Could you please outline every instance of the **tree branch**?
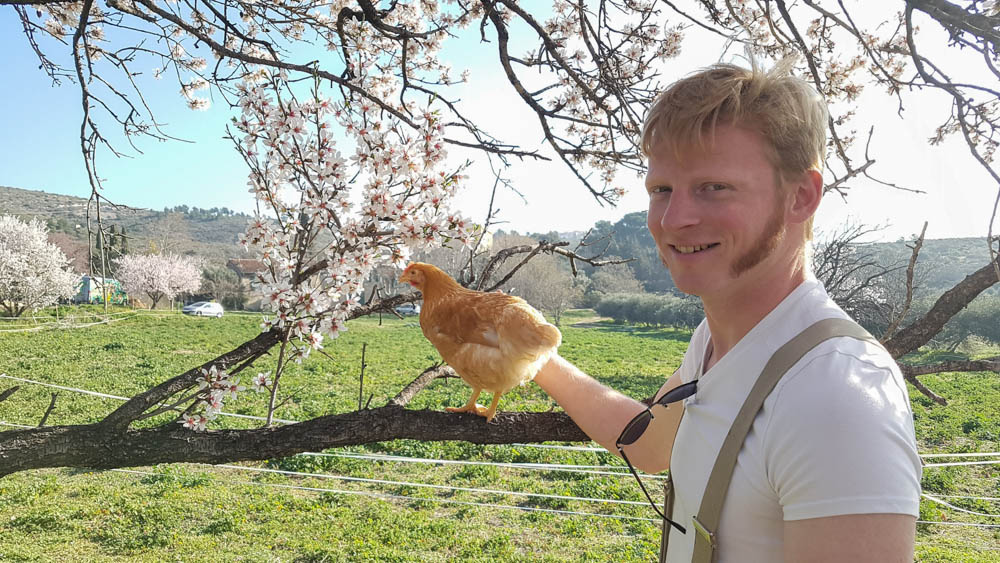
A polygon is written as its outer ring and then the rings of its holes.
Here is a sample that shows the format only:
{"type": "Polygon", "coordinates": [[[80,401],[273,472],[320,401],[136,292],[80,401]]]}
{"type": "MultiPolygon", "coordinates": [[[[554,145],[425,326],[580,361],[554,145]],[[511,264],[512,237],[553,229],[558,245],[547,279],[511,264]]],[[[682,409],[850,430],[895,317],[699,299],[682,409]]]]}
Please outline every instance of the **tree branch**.
{"type": "Polygon", "coordinates": [[[224,430],[195,433],[176,425],[151,429],[110,432],[101,424],[47,427],[0,432],[0,477],[20,471],[49,467],[86,467],[99,469],[181,462],[217,463],[281,458],[306,451],[401,439],[432,441],[460,440],[481,444],[551,441],[584,441],[589,439],[565,413],[498,412],[493,423],[486,423],[480,416],[424,410],[414,411],[394,406],[321,417],[292,425],[246,430],[224,430]]]}
{"type": "Polygon", "coordinates": [[[938,404],[943,406],[947,405],[947,400],[938,395],[928,388],[913,375],[907,374],[903,373],[905,379],[909,382],[918,390],[923,394],[938,404]]]}
{"type": "Polygon", "coordinates": [[[964,308],[978,295],[998,282],[994,268],[994,263],[990,263],[971,274],[942,295],[925,315],[901,330],[883,344],[894,358],[899,358],[907,353],[914,351],[925,344],[942,329],[945,324],[956,314],[964,308]]]}
{"type": "Polygon", "coordinates": [[[409,384],[392,399],[388,402],[386,406],[399,407],[405,407],[412,399],[418,393],[436,379],[441,378],[458,377],[454,370],[450,366],[444,365],[435,365],[425,370],[422,374],[409,384]]]}
{"type": "Polygon", "coordinates": [[[1000,373],[1000,356],[981,360],[953,360],[930,364],[910,365],[900,364],[901,372],[907,377],[946,372],[963,372],[986,371],[994,371],[1000,373]]]}
{"type": "Polygon", "coordinates": [[[886,340],[892,337],[899,325],[908,313],[912,304],[913,290],[914,272],[918,256],[923,244],[928,222],[925,221],[921,232],[911,248],[912,249],[911,256],[908,263],[906,274],[906,294],[903,306],[900,311],[892,321],[886,330],[882,340],[886,340]]]}

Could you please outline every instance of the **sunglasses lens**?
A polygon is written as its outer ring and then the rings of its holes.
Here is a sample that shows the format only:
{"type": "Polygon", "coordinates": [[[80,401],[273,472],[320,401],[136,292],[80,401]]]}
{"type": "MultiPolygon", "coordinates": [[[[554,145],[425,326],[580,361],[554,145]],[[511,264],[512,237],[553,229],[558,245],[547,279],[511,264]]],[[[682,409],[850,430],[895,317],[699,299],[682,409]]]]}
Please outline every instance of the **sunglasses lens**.
{"type": "Polygon", "coordinates": [[[683,400],[695,394],[697,381],[693,381],[674,388],[663,395],[657,402],[658,404],[666,406],[666,405],[683,400]]]}
{"type": "Polygon", "coordinates": [[[627,425],[623,432],[618,442],[622,445],[629,445],[637,441],[646,429],[651,419],[651,413],[647,410],[641,413],[627,425]]]}

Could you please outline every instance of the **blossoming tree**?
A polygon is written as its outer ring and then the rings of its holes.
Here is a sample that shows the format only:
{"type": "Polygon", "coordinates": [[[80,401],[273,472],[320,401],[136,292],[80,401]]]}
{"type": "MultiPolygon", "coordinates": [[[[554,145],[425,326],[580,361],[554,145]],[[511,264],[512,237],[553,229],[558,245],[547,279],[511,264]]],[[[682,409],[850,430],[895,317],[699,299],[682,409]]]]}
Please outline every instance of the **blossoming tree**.
{"type": "Polygon", "coordinates": [[[68,269],[68,259],[57,246],[48,242],[46,226],[36,219],[24,222],[14,216],[0,216],[0,306],[8,316],[17,317],[25,312],[55,303],[59,298],[68,299],[77,292],[79,276],[68,269]]]}
{"type": "MultiPolygon", "coordinates": [[[[155,64],[158,75],[174,77],[185,103],[195,110],[207,108],[206,87],[237,111],[228,133],[249,168],[248,185],[258,211],[240,242],[268,266],[257,282],[270,309],[258,337],[139,394],[93,424],[0,432],[0,475],[31,468],[71,465],[101,468],[179,461],[217,462],[278,457],[308,450],[401,438],[501,443],[586,438],[563,413],[501,413],[492,425],[441,412],[404,409],[416,392],[449,369],[432,366],[384,406],[328,415],[295,424],[273,425],[284,366],[330,344],[349,320],[417,298],[411,293],[362,301],[363,281],[375,267],[405,263],[412,251],[444,245],[475,246],[480,230],[451,204],[454,196],[467,182],[466,157],[488,159],[500,173],[516,159],[554,160],[573,171],[584,190],[600,201],[612,204],[623,192],[618,172],[643,172],[637,140],[643,113],[666,79],[656,72],[662,61],[679,53],[688,34],[703,33],[764,56],[800,53],[798,71],[832,101],[828,190],[843,192],[853,179],[872,176],[874,161],[855,141],[852,103],[866,85],[888,92],[903,104],[910,90],[931,89],[944,93],[950,111],[934,140],[960,135],[968,144],[972,160],[1000,183],[992,164],[998,123],[996,2],[974,2],[963,8],[944,0],[901,0],[875,25],[862,25],[842,3],[816,0],[789,5],[783,0],[694,0],[684,3],[631,0],[555,1],[541,14],[516,0],[419,0],[378,3],[366,0],[246,2],[241,0],[78,0],[0,0],[13,6],[42,70],[56,81],[75,81],[83,99],[81,144],[98,214],[102,198],[96,156],[120,151],[106,130],[117,126],[127,139],[140,134],[169,141],[143,94],[141,70],[155,64]],[[515,98],[532,110],[543,148],[525,148],[495,136],[475,122],[454,88],[477,76],[454,71],[441,54],[445,41],[489,41],[497,54],[490,72],[503,73],[515,98]],[[251,387],[268,395],[268,424],[257,430],[222,429],[215,418],[227,399],[244,390],[239,380],[249,368],[251,387]],[[923,46],[942,40],[917,33],[917,24],[939,30],[966,49],[950,58],[927,54],[923,46]],[[68,42],[72,56],[68,62],[55,59],[52,43],[68,42]],[[952,81],[952,70],[971,65],[982,72],[952,81]],[[255,368],[255,363],[277,346],[273,368],[255,368]]],[[[922,317],[885,342],[896,357],[923,345],[957,311],[1000,278],[1000,264],[992,262],[959,284],[922,317]]],[[[490,291],[511,277],[492,279],[506,259],[546,252],[564,255],[571,262],[599,260],[555,241],[500,251],[464,281],[490,291]]],[[[995,362],[949,368],[998,369],[995,362]]]]}
{"type": "Polygon", "coordinates": [[[116,274],[117,278],[123,285],[127,293],[136,296],[144,294],[149,296],[151,303],[150,308],[154,308],[161,299],[173,300],[178,295],[197,291],[201,284],[201,268],[195,259],[169,254],[128,254],[118,260],[116,274]]]}

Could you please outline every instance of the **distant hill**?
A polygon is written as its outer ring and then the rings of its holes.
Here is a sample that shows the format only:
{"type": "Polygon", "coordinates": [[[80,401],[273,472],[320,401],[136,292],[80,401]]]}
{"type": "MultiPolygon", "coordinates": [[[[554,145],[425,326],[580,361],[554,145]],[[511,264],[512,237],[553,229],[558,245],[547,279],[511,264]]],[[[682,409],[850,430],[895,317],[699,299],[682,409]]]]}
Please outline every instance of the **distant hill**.
{"type": "MultiPolygon", "coordinates": [[[[919,256],[918,265],[924,294],[936,296],[951,288],[965,277],[989,263],[989,254],[984,238],[929,239],[925,241],[919,256]]],[[[592,234],[593,239],[614,232],[614,238],[606,254],[637,259],[629,265],[648,292],[670,292],[674,287],[669,275],[662,266],[653,240],[646,227],[646,211],[641,211],[628,214],[614,224],[603,220],[596,224],[592,234]]],[[[875,254],[884,265],[906,265],[911,253],[907,246],[911,241],[901,241],[869,244],[875,254]]],[[[1000,283],[989,289],[986,293],[996,295],[1000,294],[1000,283]]]]}
{"type": "MultiPolygon", "coordinates": [[[[245,230],[249,216],[223,208],[204,209],[182,205],[160,211],[148,209],[102,205],[101,214],[104,225],[115,225],[118,230],[125,229],[130,251],[146,251],[154,248],[204,257],[208,266],[224,266],[228,259],[250,257],[237,243],[238,236],[245,230]]],[[[0,214],[12,214],[25,218],[36,217],[46,222],[55,239],[60,233],[82,245],[85,264],[87,237],[87,200],[82,198],[0,186],[0,214]]],[[[673,290],[673,284],[659,259],[654,243],[646,227],[646,211],[628,214],[613,224],[607,221],[598,221],[589,235],[591,242],[606,234],[615,233],[605,255],[636,259],[629,265],[648,291],[661,293],[673,290]]],[[[965,277],[988,263],[989,256],[984,238],[933,239],[925,241],[920,256],[919,269],[924,271],[923,288],[925,294],[938,295],[965,277]]],[[[908,241],[870,244],[882,262],[888,264],[904,264],[909,257],[908,241]]],[[[531,237],[576,242],[583,236],[583,232],[551,233],[534,233],[531,237]]],[[[1000,284],[987,291],[991,294],[1000,294],[1000,284]]],[[[603,249],[607,241],[590,250],[603,249]]],[[[590,274],[591,268],[583,264],[582,269],[590,274]]]]}
{"type": "MultiPolygon", "coordinates": [[[[990,261],[989,252],[984,237],[980,238],[929,239],[924,241],[918,259],[918,271],[923,268],[925,278],[923,283],[927,292],[932,295],[938,295],[951,288],[966,276],[987,265],[990,261]]],[[[891,257],[895,263],[904,264],[909,260],[912,252],[907,246],[913,241],[900,241],[888,243],[876,243],[872,245],[880,255],[891,257]]],[[[987,290],[987,294],[1000,295],[1000,283],[987,290]]]]}
{"type": "MultiPolygon", "coordinates": [[[[183,205],[159,211],[149,209],[103,204],[101,208],[101,219],[105,226],[115,225],[117,231],[125,230],[130,251],[145,251],[153,248],[202,257],[212,266],[224,266],[228,258],[246,258],[247,254],[237,243],[238,237],[245,229],[249,216],[223,208],[204,209],[183,205]]],[[[61,233],[70,239],[86,246],[88,238],[87,225],[87,199],[77,197],[11,187],[0,186],[0,214],[11,214],[24,218],[36,218],[46,223],[53,234],[61,233]]],[[[96,213],[92,212],[91,220],[96,226],[96,213]]]]}

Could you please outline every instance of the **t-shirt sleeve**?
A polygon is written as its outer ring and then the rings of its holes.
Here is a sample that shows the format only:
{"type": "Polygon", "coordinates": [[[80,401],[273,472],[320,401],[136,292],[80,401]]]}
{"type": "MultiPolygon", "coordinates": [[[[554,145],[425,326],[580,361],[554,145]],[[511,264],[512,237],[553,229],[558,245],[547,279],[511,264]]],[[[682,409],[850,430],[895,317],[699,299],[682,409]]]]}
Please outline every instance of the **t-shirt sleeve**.
{"type": "Polygon", "coordinates": [[[761,414],[767,417],[764,438],[766,474],[771,486],[778,497],[785,521],[850,514],[883,513],[918,515],[921,465],[916,449],[911,411],[907,394],[899,374],[849,354],[833,351],[804,361],[786,375],[775,390],[771,408],[761,414]]]}

